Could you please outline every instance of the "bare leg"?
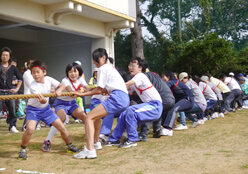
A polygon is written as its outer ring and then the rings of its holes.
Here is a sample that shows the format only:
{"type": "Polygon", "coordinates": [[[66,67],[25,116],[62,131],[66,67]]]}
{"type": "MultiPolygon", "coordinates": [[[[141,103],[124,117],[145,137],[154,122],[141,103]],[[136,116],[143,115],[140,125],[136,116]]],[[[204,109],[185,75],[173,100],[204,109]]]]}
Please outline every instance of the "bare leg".
{"type": "Polygon", "coordinates": [[[95,131],[98,132],[98,137],[99,135],[101,124],[97,123],[102,120],[99,119],[109,114],[107,112],[106,110],[102,104],[99,104],[98,106],[88,113],[86,118],[85,121],[85,128],[86,136],[87,148],[88,150],[92,150],[94,149],[95,131]]]}
{"type": "MultiPolygon", "coordinates": [[[[53,126],[51,127],[46,140],[47,140],[51,141],[54,136],[57,132],[58,130],[53,126]]],[[[62,122],[64,123],[66,119],[66,114],[64,110],[62,109],[60,109],[57,113],[57,114],[62,122]]]]}
{"type": "Polygon", "coordinates": [[[24,147],[26,147],[28,144],[35,129],[37,124],[36,121],[32,120],[28,120],[27,123],[26,131],[24,133],[22,137],[22,141],[21,145],[24,147]]]}
{"type": "Polygon", "coordinates": [[[64,110],[62,109],[60,109],[56,114],[59,116],[60,120],[64,123],[66,119],[66,114],[64,110]]]}
{"type": "Polygon", "coordinates": [[[53,126],[61,133],[62,139],[66,142],[64,143],[69,144],[71,143],[68,131],[67,130],[64,125],[60,119],[55,120],[52,124],[52,126],[53,126]]]}
{"type": "Polygon", "coordinates": [[[94,143],[98,142],[99,141],[99,137],[101,128],[101,119],[97,119],[94,123],[95,130],[94,139],[94,143]]]}
{"type": "Polygon", "coordinates": [[[83,110],[79,107],[73,111],[72,116],[77,118],[81,120],[82,120],[83,124],[85,121],[86,115],[83,110]]]}

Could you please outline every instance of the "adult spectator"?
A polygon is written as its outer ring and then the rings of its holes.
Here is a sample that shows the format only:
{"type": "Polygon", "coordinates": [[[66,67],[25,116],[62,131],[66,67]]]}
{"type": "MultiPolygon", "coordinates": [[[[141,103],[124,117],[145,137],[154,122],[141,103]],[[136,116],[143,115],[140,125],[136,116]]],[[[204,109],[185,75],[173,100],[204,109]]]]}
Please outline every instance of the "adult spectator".
{"type": "MultiPolygon", "coordinates": [[[[11,95],[18,92],[21,86],[22,82],[22,77],[20,73],[16,67],[12,65],[11,64],[11,60],[12,52],[10,48],[6,47],[3,47],[1,51],[0,73],[0,95],[11,95]],[[13,87],[12,83],[14,75],[17,77],[18,83],[15,89],[13,87]]],[[[9,113],[8,115],[9,127],[9,131],[13,133],[17,133],[19,132],[16,128],[16,124],[17,118],[15,114],[15,100],[5,100],[7,101],[1,100],[0,103],[0,110],[3,110],[4,102],[6,106],[9,113]]]]}

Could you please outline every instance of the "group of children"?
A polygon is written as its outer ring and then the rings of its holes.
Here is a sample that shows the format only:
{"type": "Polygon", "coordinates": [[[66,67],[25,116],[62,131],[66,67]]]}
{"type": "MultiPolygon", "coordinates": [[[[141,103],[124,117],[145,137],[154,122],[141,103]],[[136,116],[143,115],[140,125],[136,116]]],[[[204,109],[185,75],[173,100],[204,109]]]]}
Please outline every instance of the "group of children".
{"type": "Polygon", "coordinates": [[[128,67],[131,78],[124,78],[129,80],[124,80],[115,67],[111,64],[106,50],[101,47],[92,52],[92,59],[97,69],[94,75],[95,87],[91,89],[82,76],[83,70],[79,64],[75,63],[67,65],[66,70],[66,77],[60,82],[51,77],[46,76],[47,68],[45,63],[35,59],[29,66],[33,81],[26,84],[31,94],[39,94],[37,98],[28,99],[26,111],[26,130],[23,135],[18,159],[27,159],[26,148],[37,125],[40,120],[52,127],[42,147],[43,151],[49,151],[52,138],[58,130],[67,146],[68,152],[73,153],[75,158],[97,158],[96,150],[102,149],[101,141],[106,146],[117,146],[121,148],[127,148],[137,146],[137,141],[148,141],[148,133],[153,123],[153,138],[159,138],[162,136],[173,136],[173,130],[177,114],[180,119],[180,124],[174,130],[183,130],[187,129],[185,116],[193,122],[191,127],[195,127],[203,123],[210,118],[222,117],[235,109],[235,101],[241,98],[242,91],[240,86],[234,77],[226,77],[223,73],[217,79],[206,74],[200,77],[195,76],[191,77],[185,72],[180,73],[177,79],[176,74],[169,71],[165,71],[161,78],[155,73],[148,71],[148,65],[146,61],[138,57],[132,59],[128,67]],[[69,134],[64,125],[67,114],[79,119],[85,124],[86,144],[82,151],[72,145],[69,134]],[[76,102],[76,97],[93,96],[90,105],[91,111],[86,115],[76,102]],[[54,104],[55,111],[52,110],[49,104],[49,98],[43,96],[42,93],[50,93],[52,88],[56,89],[57,98],[54,104]],[[110,136],[114,117],[118,116],[118,123],[110,136]],[[74,96],[61,96],[62,91],[72,92],[74,96]],[[125,131],[127,135],[125,139],[120,139],[125,131]],[[83,93],[78,90],[82,87],[86,90],[83,93]]]}

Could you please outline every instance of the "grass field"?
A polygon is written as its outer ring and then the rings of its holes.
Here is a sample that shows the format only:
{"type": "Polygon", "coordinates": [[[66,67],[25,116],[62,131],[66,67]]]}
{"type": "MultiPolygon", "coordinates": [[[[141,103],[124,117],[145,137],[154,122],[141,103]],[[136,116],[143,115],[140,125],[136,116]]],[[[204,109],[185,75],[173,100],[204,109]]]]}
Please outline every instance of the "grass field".
{"type": "MultiPolygon", "coordinates": [[[[73,159],[72,154],[66,153],[66,147],[58,132],[53,139],[50,152],[43,152],[41,148],[44,140],[48,134],[49,128],[43,128],[39,131],[35,131],[29,144],[27,150],[28,160],[24,161],[17,160],[18,153],[23,133],[15,134],[9,133],[5,121],[0,121],[0,173],[9,174],[18,173],[17,170],[27,171],[41,173],[71,174],[78,173],[98,173],[149,174],[153,173],[184,174],[248,174],[248,110],[241,110],[224,117],[205,122],[205,125],[201,125],[196,128],[190,128],[185,131],[174,131],[173,137],[162,137],[159,139],[155,139],[149,134],[149,142],[139,142],[137,147],[126,149],[122,149],[115,147],[105,147],[101,150],[97,151],[98,156],[97,159],[86,160],[73,159]]],[[[71,124],[66,126],[70,134],[73,144],[82,149],[85,144],[85,136],[82,124],[71,124]]],[[[21,130],[22,120],[18,120],[18,129],[21,130]]],[[[191,123],[188,123],[189,128],[191,123]]]]}

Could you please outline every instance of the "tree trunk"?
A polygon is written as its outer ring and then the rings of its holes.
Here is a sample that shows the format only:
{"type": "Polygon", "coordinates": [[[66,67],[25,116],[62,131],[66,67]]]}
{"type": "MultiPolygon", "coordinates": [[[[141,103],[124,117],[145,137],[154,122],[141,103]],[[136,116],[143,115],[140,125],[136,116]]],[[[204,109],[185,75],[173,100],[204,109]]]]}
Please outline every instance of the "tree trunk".
{"type": "Polygon", "coordinates": [[[139,57],[143,59],[144,59],[143,44],[143,40],[141,26],[140,17],[141,19],[141,11],[139,5],[139,0],[136,0],[136,21],[134,25],[134,28],[131,29],[131,37],[132,53],[132,57],[139,57]]]}

